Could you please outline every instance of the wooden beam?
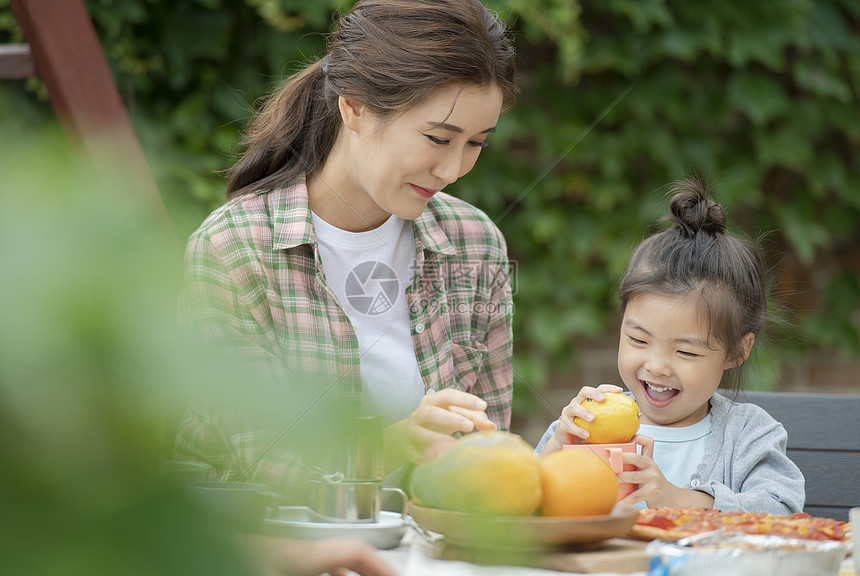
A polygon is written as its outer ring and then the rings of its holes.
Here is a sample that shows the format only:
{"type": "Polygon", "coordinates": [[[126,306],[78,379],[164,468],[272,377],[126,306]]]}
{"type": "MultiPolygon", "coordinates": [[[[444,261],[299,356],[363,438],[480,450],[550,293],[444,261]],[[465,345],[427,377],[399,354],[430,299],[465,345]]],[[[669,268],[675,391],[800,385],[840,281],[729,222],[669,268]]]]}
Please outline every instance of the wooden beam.
{"type": "Polygon", "coordinates": [[[17,80],[24,79],[36,76],[36,71],[34,62],[29,45],[25,44],[4,44],[0,46],[0,79],[7,80],[17,80]]]}
{"type": "Polygon", "coordinates": [[[31,48],[39,75],[47,87],[53,105],[61,119],[70,124],[80,134],[85,134],[90,130],[110,129],[121,133],[128,124],[128,117],[89,16],[82,0],[11,0],[11,6],[31,48]]]}
{"type": "Polygon", "coordinates": [[[10,0],[11,6],[32,52],[38,74],[47,88],[52,105],[69,138],[81,147],[97,169],[111,176],[122,175],[129,191],[143,195],[152,209],[169,223],[166,210],[112,75],[94,27],[82,0],[10,0]]]}

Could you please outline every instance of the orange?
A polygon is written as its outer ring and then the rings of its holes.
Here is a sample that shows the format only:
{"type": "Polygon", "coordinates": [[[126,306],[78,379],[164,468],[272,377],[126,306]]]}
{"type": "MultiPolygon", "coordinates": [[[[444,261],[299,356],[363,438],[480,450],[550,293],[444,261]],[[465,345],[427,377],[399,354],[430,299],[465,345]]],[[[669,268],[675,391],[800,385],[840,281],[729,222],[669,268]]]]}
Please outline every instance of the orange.
{"type": "Polygon", "coordinates": [[[582,450],[562,450],[552,453],[541,461],[542,495],[541,507],[543,516],[582,517],[608,514],[615,505],[618,493],[618,479],[607,463],[598,455],[590,451],[582,450]]]}
{"type": "Polygon", "coordinates": [[[587,399],[581,404],[596,417],[592,422],[588,422],[578,417],[574,419],[574,423],[589,432],[589,436],[585,441],[592,444],[626,443],[637,433],[639,426],[639,409],[635,401],[622,393],[606,393],[604,402],[587,399]]]}

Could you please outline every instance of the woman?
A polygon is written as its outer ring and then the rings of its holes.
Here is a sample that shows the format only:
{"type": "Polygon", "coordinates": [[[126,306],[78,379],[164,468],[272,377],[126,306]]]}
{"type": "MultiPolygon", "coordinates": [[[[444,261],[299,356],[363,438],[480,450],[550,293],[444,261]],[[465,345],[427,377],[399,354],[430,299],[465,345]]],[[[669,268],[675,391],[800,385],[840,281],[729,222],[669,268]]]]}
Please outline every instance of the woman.
{"type": "MultiPolygon", "coordinates": [[[[512,397],[511,338],[512,304],[504,238],[483,212],[441,191],[472,169],[502,113],[515,99],[514,54],[502,22],[478,0],[362,0],[341,20],[324,56],[291,78],[267,100],[246,131],[241,157],[229,172],[228,201],[210,215],[191,237],[187,249],[187,285],[182,306],[190,325],[201,335],[273,374],[278,382],[254,408],[269,412],[256,421],[240,411],[230,398],[229,410],[214,408],[211,399],[195,399],[177,432],[174,457],[208,461],[217,477],[261,481],[281,488],[303,486],[311,473],[308,450],[273,443],[301,436],[294,427],[307,420],[338,422],[327,406],[333,397],[362,412],[385,417],[385,471],[425,458],[456,433],[509,427],[512,397]]],[[[305,492],[288,490],[286,502],[305,500],[305,492]]]]}

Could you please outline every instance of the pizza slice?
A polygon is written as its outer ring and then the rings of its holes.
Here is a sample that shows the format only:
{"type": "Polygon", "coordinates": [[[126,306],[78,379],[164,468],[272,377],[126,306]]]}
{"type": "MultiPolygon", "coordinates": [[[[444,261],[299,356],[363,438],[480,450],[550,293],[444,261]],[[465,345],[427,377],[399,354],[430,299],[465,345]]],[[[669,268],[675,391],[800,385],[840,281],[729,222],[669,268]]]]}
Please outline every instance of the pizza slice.
{"type": "Polygon", "coordinates": [[[652,540],[656,539],[674,541],[689,536],[720,529],[729,534],[753,534],[772,535],[798,539],[846,541],[850,539],[850,524],[829,518],[815,517],[805,513],[797,513],[787,516],[778,516],[740,511],[722,512],[707,508],[674,508],[663,507],[640,510],[638,519],[628,534],[632,538],[652,540]]]}
{"type": "Polygon", "coordinates": [[[635,538],[652,540],[657,539],[672,541],[699,533],[715,530],[720,527],[714,519],[718,512],[712,509],[704,508],[677,508],[662,507],[642,510],[636,522],[628,535],[635,538]]]}

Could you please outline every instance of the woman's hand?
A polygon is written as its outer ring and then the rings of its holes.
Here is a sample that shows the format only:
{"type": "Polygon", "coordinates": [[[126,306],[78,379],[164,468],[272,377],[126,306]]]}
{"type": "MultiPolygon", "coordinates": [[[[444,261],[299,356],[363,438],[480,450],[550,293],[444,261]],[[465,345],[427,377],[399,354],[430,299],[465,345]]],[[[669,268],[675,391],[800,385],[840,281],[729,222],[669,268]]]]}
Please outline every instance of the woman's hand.
{"type": "Polygon", "coordinates": [[[488,417],[485,411],[487,403],[476,395],[450,388],[423,396],[419,405],[409,418],[398,422],[386,428],[384,433],[386,450],[385,461],[386,473],[408,461],[419,463],[431,459],[450,447],[453,433],[466,433],[478,430],[493,430],[497,427],[488,417]]]}
{"type": "Polygon", "coordinates": [[[588,432],[574,423],[574,419],[578,417],[590,423],[596,417],[581,404],[588,398],[598,402],[605,401],[605,393],[613,392],[618,393],[623,392],[623,389],[617,386],[608,384],[601,384],[596,388],[585,386],[579,392],[562,411],[555,435],[549,441],[541,453],[541,458],[552,452],[562,449],[565,444],[582,443],[589,436],[588,432]]]}
{"type": "Polygon", "coordinates": [[[251,561],[263,576],[315,576],[326,572],[333,576],[348,576],[352,571],[362,576],[396,576],[395,571],[384,561],[375,548],[363,540],[356,538],[335,538],[312,541],[301,541],[274,537],[250,536],[244,537],[245,549],[248,553],[251,561]]]}
{"type": "Polygon", "coordinates": [[[622,454],[624,463],[636,466],[639,470],[622,472],[619,476],[619,481],[638,485],[638,489],[619,502],[622,504],[631,505],[644,500],[649,508],[665,506],[671,506],[676,508],[697,507],[713,508],[714,498],[705,492],[685,489],[679,487],[667,481],[653,459],[654,440],[648,436],[636,435],[631,441],[642,446],[641,454],[629,453],[622,454]]]}

